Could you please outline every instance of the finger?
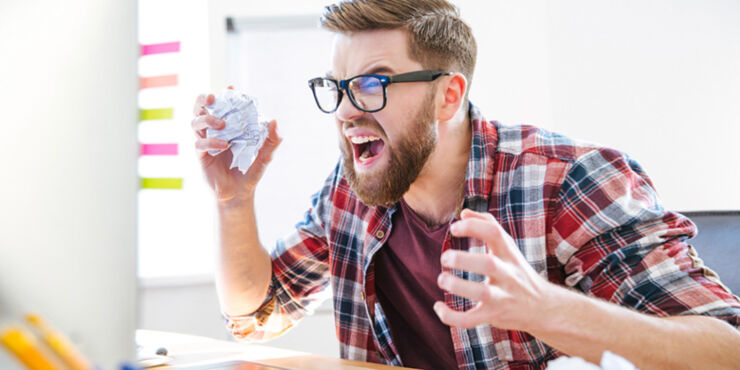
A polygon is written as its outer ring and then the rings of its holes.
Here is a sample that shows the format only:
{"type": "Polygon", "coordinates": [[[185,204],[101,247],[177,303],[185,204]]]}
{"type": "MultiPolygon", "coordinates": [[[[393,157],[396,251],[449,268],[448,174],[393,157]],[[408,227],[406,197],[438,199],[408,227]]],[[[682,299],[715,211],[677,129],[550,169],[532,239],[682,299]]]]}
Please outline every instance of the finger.
{"type": "Polygon", "coordinates": [[[450,226],[450,233],[456,237],[470,237],[479,239],[485,242],[486,246],[497,256],[505,260],[509,260],[513,258],[517,258],[516,254],[519,253],[518,249],[514,250],[510,244],[514,245],[513,241],[501,227],[493,218],[486,220],[476,217],[468,217],[454,223],[450,226]]]}
{"type": "Polygon", "coordinates": [[[257,156],[248,171],[247,175],[254,178],[261,178],[267,166],[271,160],[273,152],[280,144],[282,140],[277,131],[277,122],[273,120],[268,123],[268,135],[259,151],[257,156]]]}
{"type": "Polygon", "coordinates": [[[443,323],[452,327],[465,328],[472,328],[481,324],[488,323],[485,313],[480,306],[465,312],[455,311],[442,302],[438,301],[434,304],[433,308],[436,314],[443,323]]]}
{"type": "Polygon", "coordinates": [[[268,135],[259,151],[256,161],[259,161],[263,163],[268,163],[271,161],[272,155],[275,149],[279,146],[282,141],[282,137],[279,135],[277,127],[277,120],[273,120],[268,123],[268,135]]]}
{"type": "Polygon", "coordinates": [[[442,266],[454,269],[472,272],[481,275],[494,277],[499,269],[496,262],[500,263],[500,259],[494,255],[489,253],[484,254],[480,253],[475,253],[453,250],[448,250],[442,254],[440,259],[442,266]]]}
{"type": "Polygon", "coordinates": [[[462,279],[446,272],[444,272],[439,275],[437,283],[440,288],[452,294],[469,299],[475,302],[480,302],[489,303],[497,300],[501,298],[505,295],[505,292],[496,286],[487,284],[483,282],[476,282],[462,279]]]}
{"type": "Polygon", "coordinates": [[[191,122],[192,129],[195,131],[201,131],[210,128],[219,130],[225,128],[225,121],[211,115],[196,116],[191,122]]]}
{"type": "Polygon", "coordinates": [[[474,211],[466,208],[462,211],[460,216],[462,220],[463,219],[472,218],[476,218],[484,220],[494,220],[495,222],[495,218],[489,213],[483,213],[474,211]]]}
{"type": "Polygon", "coordinates": [[[227,141],[214,138],[202,138],[196,140],[195,144],[195,148],[199,151],[203,152],[213,150],[224,150],[228,148],[229,144],[227,141]]]}
{"type": "Polygon", "coordinates": [[[202,112],[206,111],[203,106],[212,105],[215,99],[213,94],[200,94],[196,99],[193,110],[193,115],[197,116],[205,113],[202,112]]]}

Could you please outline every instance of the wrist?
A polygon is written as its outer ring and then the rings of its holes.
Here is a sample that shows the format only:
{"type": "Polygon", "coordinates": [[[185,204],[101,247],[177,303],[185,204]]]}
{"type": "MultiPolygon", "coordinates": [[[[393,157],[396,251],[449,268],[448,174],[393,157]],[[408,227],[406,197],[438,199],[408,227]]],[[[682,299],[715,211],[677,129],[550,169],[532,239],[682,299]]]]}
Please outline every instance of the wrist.
{"type": "Polygon", "coordinates": [[[578,325],[572,322],[574,317],[581,309],[580,305],[588,298],[561,286],[548,282],[546,288],[541,300],[537,305],[540,309],[537,320],[532,320],[532,328],[527,332],[539,338],[561,335],[573,331],[578,325]]]}
{"type": "Polygon", "coordinates": [[[217,199],[217,207],[219,211],[224,212],[228,212],[236,210],[242,210],[254,204],[254,200],[255,196],[253,191],[240,195],[227,198],[221,198],[217,199]]]}

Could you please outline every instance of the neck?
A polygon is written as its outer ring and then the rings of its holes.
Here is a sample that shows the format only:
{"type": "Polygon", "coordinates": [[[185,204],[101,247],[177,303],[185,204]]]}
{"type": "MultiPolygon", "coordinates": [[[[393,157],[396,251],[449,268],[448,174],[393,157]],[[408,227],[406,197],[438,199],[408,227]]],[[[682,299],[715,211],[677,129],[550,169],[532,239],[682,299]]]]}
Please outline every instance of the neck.
{"type": "Polygon", "coordinates": [[[467,110],[462,110],[462,114],[456,115],[452,120],[438,123],[438,142],[421,172],[403,197],[409,207],[430,225],[438,225],[449,221],[453,215],[459,212],[462,205],[463,187],[470,153],[471,137],[471,130],[467,110]]]}

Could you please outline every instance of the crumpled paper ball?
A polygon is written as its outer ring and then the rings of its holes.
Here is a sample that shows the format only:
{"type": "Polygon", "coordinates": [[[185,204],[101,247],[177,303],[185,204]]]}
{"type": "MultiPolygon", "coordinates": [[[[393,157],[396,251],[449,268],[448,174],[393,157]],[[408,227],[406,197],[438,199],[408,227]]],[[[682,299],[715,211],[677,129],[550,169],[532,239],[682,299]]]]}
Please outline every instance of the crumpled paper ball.
{"type": "MultiPolygon", "coordinates": [[[[205,106],[209,114],[225,121],[225,126],[221,131],[210,128],[206,129],[206,137],[215,138],[227,141],[233,157],[230,169],[237,167],[244,174],[251,165],[268,134],[268,123],[262,120],[258,112],[257,105],[255,98],[243,93],[228,89],[216,96],[213,104],[205,106]]],[[[209,154],[215,156],[223,151],[209,151],[209,154]]]]}
{"type": "Polygon", "coordinates": [[[547,370],[636,370],[636,367],[629,361],[620,356],[613,353],[607,350],[603,352],[600,364],[600,366],[592,364],[579,357],[573,357],[563,356],[549,362],[548,363],[547,370]]]}

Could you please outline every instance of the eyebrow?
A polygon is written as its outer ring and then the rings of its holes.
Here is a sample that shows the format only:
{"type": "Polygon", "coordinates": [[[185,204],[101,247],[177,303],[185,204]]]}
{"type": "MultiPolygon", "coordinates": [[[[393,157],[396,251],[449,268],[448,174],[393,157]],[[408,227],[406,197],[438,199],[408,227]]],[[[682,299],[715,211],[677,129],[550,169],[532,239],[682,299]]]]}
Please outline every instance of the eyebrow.
{"type": "Polygon", "coordinates": [[[393,74],[395,73],[393,69],[387,66],[380,65],[373,68],[369,71],[362,74],[393,74]]]}
{"type": "MultiPolygon", "coordinates": [[[[388,74],[390,75],[395,74],[395,71],[391,68],[387,66],[379,65],[381,66],[377,66],[366,72],[360,73],[361,75],[368,74],[388,74]]],[[[337,79],[332,73],[330,70],[325,73],[325,77],[331,79],[337,79]]]]}

